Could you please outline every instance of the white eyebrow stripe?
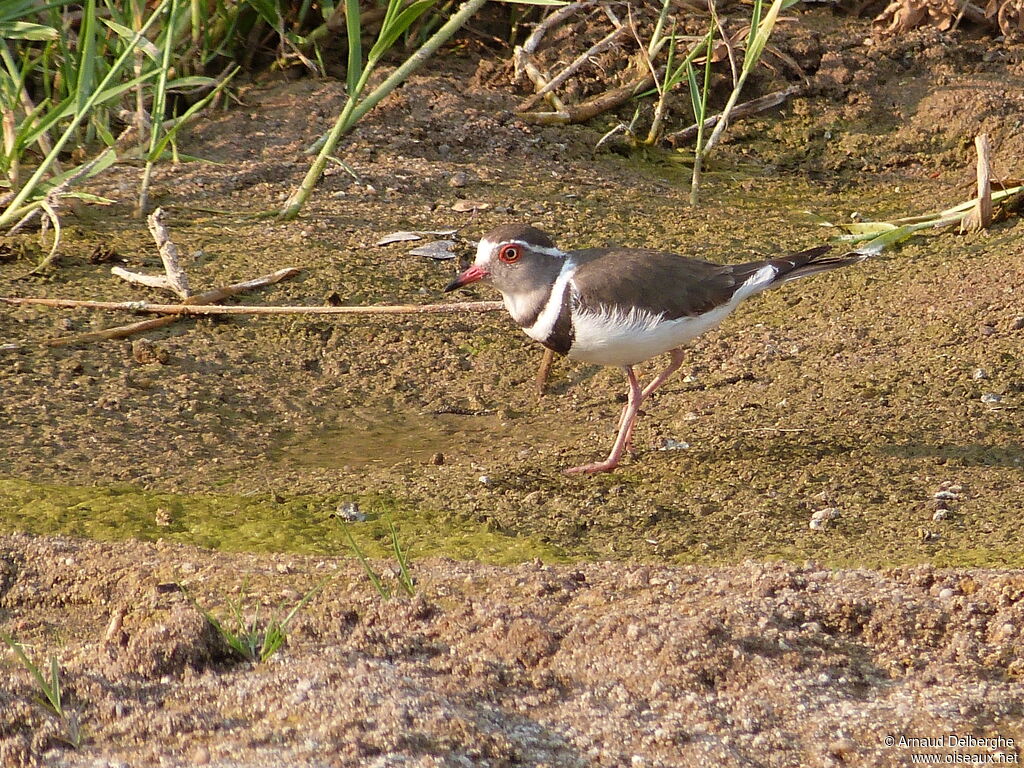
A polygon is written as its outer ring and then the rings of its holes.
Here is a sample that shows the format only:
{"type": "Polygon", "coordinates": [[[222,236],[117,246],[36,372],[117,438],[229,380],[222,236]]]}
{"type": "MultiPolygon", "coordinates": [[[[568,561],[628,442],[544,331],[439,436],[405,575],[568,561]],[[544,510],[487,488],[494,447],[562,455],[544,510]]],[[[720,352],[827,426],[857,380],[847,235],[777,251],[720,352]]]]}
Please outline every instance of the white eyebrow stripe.
{"type": "Polygon", "coordinates": [[[498,242],[493,242],[483,238],[478,245],[476,259],[477,262],[482,263],[489,260],[490,255],[496,246],[507,244],[514,244],[541,254],[558,257],[562,257],[566,256],[566,252],[556,247],[547,247],[517,239],[513,240],[505,240],[498,242]]]}

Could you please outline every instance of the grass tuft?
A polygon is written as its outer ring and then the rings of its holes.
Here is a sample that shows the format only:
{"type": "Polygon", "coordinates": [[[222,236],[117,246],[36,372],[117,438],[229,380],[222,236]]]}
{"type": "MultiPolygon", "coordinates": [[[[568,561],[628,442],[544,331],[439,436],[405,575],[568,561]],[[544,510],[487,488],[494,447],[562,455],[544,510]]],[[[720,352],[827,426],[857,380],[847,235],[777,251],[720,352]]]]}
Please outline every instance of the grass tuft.
{"type": "Polygon", "coordinates": [[[240,659],[253,663],[263,663],[273,657],[287,642],[287,627],[294,618],[326,584],[330,577],[326,577],[310,590],[282,617],[283,611],[266,619],[260,618],[260,607],[257,603],[249,620],[245,615],[245,603],[247,584],[243,584],[242,593],[238,600],[227,599],[229,618],[223,621],[204,608],[182,587],[183,591],[230,648],[240,659]]]}
{"type": "MultiPolygon", "coordinates": [[[[398,566],[397,581],[402,592],[411,597],[415,594],[415,582],[409,569],[407,555],[403,550],[399,542],[398,533],[393,522],[389,518],[387,522],[391,540],[391,544],[398,566]]],[[[346,523],[344,531],[350,547],[356,556],[373,587],[384,601],[389,601],[394,594],[391,588],[386,585],[365,556],[352,535],[346,523]]]]}
{"type": "Polygon", "coordinates": [[[82,731],[77,713],[67,708],[64,701],[64,691],[61,680],[59,665],[55,655],[49,656],[49,672],[48,676],[29,658],[21,644],[9,635],[0,632],[0,637],[11,649],[19,663],[30,672],[36,683],[40,693],[36,698],[38,703],[61,722],[65,729],[64,742],[76,749],[82,744],[82,731]]]}

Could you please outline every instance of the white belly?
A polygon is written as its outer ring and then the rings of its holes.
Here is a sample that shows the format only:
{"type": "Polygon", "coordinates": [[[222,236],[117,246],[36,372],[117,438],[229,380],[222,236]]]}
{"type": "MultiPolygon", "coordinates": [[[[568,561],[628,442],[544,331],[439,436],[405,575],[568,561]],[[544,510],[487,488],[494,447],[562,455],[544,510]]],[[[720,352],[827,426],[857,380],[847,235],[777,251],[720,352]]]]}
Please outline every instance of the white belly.
{"type": "Polygon", "coordinates": [[[588,363],[619,366],[633,365],[686,344],[702,334],[718,326],[737,304],[731,302],[703,315],[663,321],[660,317],[634,311],[627,313],[581,313],[575,318],[573,344],[567,356],[588,363]]]}
{"type": "Polygon", "coordinates": [[[729,302],[701,315],[668,320],[663,317],[634,309],[627,312],[616,310],[604,312],[579,312],[573,320],[574,340],[567,357],[594,364],[623,366],[636,364],[686,344],[706,332],[716,327],[746,298],[763,290],[771,284],[777,274],[775,266],[767,265],[753,274],[733,295],[729,302]]]}

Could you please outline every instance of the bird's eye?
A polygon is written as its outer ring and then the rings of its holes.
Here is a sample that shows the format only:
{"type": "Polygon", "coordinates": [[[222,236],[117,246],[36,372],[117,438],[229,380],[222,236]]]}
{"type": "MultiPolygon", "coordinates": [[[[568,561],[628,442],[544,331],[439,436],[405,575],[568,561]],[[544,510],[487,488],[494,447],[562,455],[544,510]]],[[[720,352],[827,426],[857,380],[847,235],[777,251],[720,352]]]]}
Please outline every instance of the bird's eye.
{"type": "Polygon", "coordinates": [[[499,252],[499,257],[503,262],[510,263],[514,263],[521,258],[521,249],[518,245],[510,244],[502,246],[499,252]]]}

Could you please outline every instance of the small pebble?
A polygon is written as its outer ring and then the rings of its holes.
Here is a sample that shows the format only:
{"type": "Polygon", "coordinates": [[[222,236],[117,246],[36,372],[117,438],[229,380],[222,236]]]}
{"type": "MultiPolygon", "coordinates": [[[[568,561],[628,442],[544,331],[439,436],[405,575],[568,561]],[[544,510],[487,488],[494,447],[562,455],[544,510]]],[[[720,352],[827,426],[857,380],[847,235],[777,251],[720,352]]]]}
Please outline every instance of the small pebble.
{"type": "Polygon", "coordinates": [[[445,455],[441,452],[435,452],[431,457],[431,464],[437,466],[442,466],[445,462],[445,455]]]}
{"type": "Polygon", "coordinates": [[[959,495],[951,490],[942,490],[935,493],[933,497],[936,500],[956,500],[959,495]]]}
{"type": "Polygon", "coordinates": [[[938,597],[944,600],[949,599],[954,596],[954,589],[947,587],[939,591],[938,597]]]}
{"type": "Polygon", "coordinates": [[[358,502],[349,501],[340,503],[336,509],[335,515],[340,519],[350,522],[362,522],[366,520],[367,516],[361,512],[358,502]]]}
{"type": "Polygon", "coordinates": [[[461,188],[466,186],[468,182],[468,175],[464,172],[457,172],[450,177],[448,183],[450,187],[457,188],[461,188]]]}
{"type": "Polygon", "coordinates": [[[659,447],[659,450],[664,451],[685,450],[690,448],[690,444],[684,441],[680,441],[670,438],[665,438],[659,447]]]}
{"type": "Polygon", "coordinates": [[[833,520],[841,517],[841,511],[839,508],[832,507],[826,508],[817,511],[812,514],[812,519],[823,520],[833,520]]]}
{"type": "Polygon", "coordinates": [[[844,760],[856,753],[857,749],[855,742],[847,738],[843,738],[831,742],[828,748],[829,753],[833,756],[844,760]]]}
{"type": "Polygon", "coordinates": [[[834,507],[830,507],[814,512],[811,517],[809,524],[810,529],[817,530],[824,528],[832,521],[841,517],[841,510],[834,507]]]}
{"type": "Polygon", "coordinates": [[[942,521],[946,519],[948,515],[948,510],[944,509],[937,509],[932,516],[932,520],[936,522],[942,521]]]}
{"type": "Polygon", "coordinates": [[[998,394],[994,393],[986,393],[981,396],[981,402],[990,405],[994,405],[999,404],[1002,400],[1002,396],[998,394]]]}
{"type": "Polygon", "coordinates": [[[979,368],[974,371],[972,375],[972,379],[976,381],[988,379],[989,378],[988,373],[983,369],[979,368]]]}
{"type": "Polygon", "coordinates": [[[487,475],[482,475],[478,478],[478,482],[486,486],[493,484],[491,478],[487,475]]]}
{"type": "Polygon", "coordinates": [[[452,210],[458,212],[471,212],[479,210],[486,210],[492,206],[488,203],[480,201],[462,200],[456,200],[451,207],[452,210]]]}
{"type": "Polygon", "coordinates": [[[1024,316],[1017,316],[1011,324],[1011,330],[1020,330],[1024,329],[1024,316]]]}

